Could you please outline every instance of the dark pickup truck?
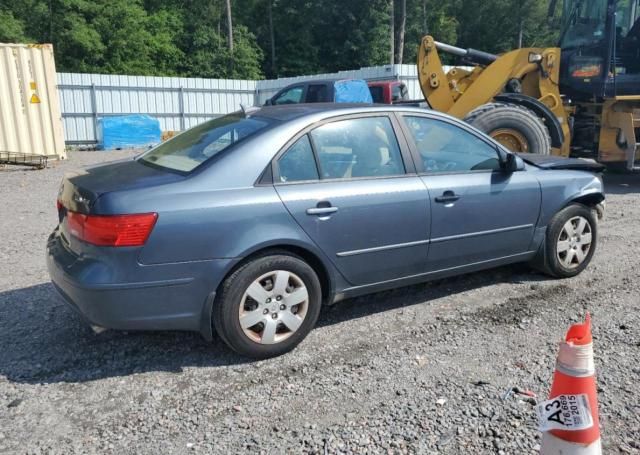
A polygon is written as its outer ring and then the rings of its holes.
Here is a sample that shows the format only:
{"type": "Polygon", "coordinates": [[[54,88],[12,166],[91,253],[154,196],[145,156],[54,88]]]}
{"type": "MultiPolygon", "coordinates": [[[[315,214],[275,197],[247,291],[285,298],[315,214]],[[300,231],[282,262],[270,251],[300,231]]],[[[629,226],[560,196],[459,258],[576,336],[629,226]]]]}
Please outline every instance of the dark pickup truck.
{"type": "Polygon", "coordinates": [[[396,80],[371,81],[367,82],[355,79],[346,79],[344,80],[310,80],[292,84],[280,90],[272,97],[266,101],[265,105],[273,105],[307,103],[345,102],[356,103],[397,104],[428,108],[428,104],[423,100],[409,100],[407,87],[404,82],[396,80]]]}
{"type": "Polygon", "coordinates": [[[297,103],[325,103],[329,102],[346,103],[372,103],[373,101],[369,90],[367,84],[364,80],[352,79],[345,79],[343,80],[311,80],[293,84],[286,87],[277,92],[274,96],[266,101],[265,105],[299,104],[297,103]]]}

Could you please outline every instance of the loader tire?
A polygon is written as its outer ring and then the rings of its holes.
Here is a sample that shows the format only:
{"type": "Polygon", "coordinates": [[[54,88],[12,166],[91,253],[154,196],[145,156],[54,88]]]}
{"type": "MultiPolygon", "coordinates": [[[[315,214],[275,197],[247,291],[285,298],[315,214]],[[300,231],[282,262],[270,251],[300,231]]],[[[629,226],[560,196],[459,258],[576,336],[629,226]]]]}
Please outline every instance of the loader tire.
{"type": "Polygon", "coordinates": [[[501,103],[489,103],[476,108],[463,119],[476,128],[492,137],[513,152],[522,153],[530,153],[547,155],[551,154],[551,140],[548,130],[543,121],[528,109],[518,105],[501,103]]]}

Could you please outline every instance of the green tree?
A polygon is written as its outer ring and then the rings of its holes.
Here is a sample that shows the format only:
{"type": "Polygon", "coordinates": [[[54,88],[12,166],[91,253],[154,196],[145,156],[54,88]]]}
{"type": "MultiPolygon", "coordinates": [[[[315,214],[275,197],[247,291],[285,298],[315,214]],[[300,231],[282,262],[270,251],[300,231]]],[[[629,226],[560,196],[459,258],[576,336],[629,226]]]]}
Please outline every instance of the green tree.
{"type": "Polygon", "coordinates": [[[25,25],[23,21],[14,17],[13,12],[0,9],[0,42],[20,42],[28,40],[28,39],[25,33],[25,25]]]}
{"type": "MultiPolygon", "coordinates": [[[[0,0],[0,42],[53,42],[59,71],[230,78],[253,78],[300,75],[349,69],[389,63],[391,43],[391,0],[197,0],[0,0]],[[226,14],[228,2],[232,5],[233,35],[226,14]]],[[[491,52],[503,52],[517,47],[521,41],[523,46],[547,46],[556,44],[557,32],[546,21],[546,0],[393,0],[395,4],[395,30],[401,34],[403,10],[406,4],[406,17],[403,52],[399,52],[400,35],[396,37],[396,54],[406,63],[415,63],[417,46],[427,31],[441,41],[491,52]]]]}

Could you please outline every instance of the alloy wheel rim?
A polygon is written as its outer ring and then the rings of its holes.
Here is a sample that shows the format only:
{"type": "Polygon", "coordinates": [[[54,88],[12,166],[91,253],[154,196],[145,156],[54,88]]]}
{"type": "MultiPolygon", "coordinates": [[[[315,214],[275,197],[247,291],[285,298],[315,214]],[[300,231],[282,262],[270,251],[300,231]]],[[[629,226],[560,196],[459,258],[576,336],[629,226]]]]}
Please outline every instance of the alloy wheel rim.
{"type": "Polygon", "coordinates": [[[559,235],[557,242],[557,257],[562,266],[568,269],[574,269],[580,266],[586,259],[591,248],[592,240],[592,230],[591,225],[587,219],[581,216],[577,216],[570,219],[565,223],[559,235]]]}
{"type": "Polygon", "coordinates": [[[244,334],[252,341],[261,344],[277,344],[291,337],[300,328],[306,317],[309,305],[309,297],[307,288],[301,278],[294,273],[283,270],[276,270],[264,274],[252,282],[245,292],[241,300],[239,308],[239,322],[244,334]]]}

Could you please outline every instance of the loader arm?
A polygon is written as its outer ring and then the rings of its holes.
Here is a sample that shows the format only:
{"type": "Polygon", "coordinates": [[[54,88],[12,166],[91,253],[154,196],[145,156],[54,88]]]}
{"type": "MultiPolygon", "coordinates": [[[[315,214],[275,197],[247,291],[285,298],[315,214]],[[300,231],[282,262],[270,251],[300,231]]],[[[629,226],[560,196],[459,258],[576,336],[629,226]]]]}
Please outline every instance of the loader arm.
{"type": "Polygon", "coordinates": [[[471,49],[464,50],[436,42],[431,36],[425,36],[421,42],[418,54],[418,76],[422,92],[426,100],[432,108],[462,119],[473,110],[492,101],[498,95],[514,89],[507,89],[508,85],[515,84],[522,94],[537,99],[550,110],[560,123],[565,140],[558,150],[553,153],[568,156],[570,148],[570,131],[568,123],[568,114],[562,102],[559,86],[560,48],[525,48],[512,51],[496,56],[471,49]],[[454,68],[445,73],[439,54],[439,50],[457,55],[476,62],[471,70],[454,68]]]}

